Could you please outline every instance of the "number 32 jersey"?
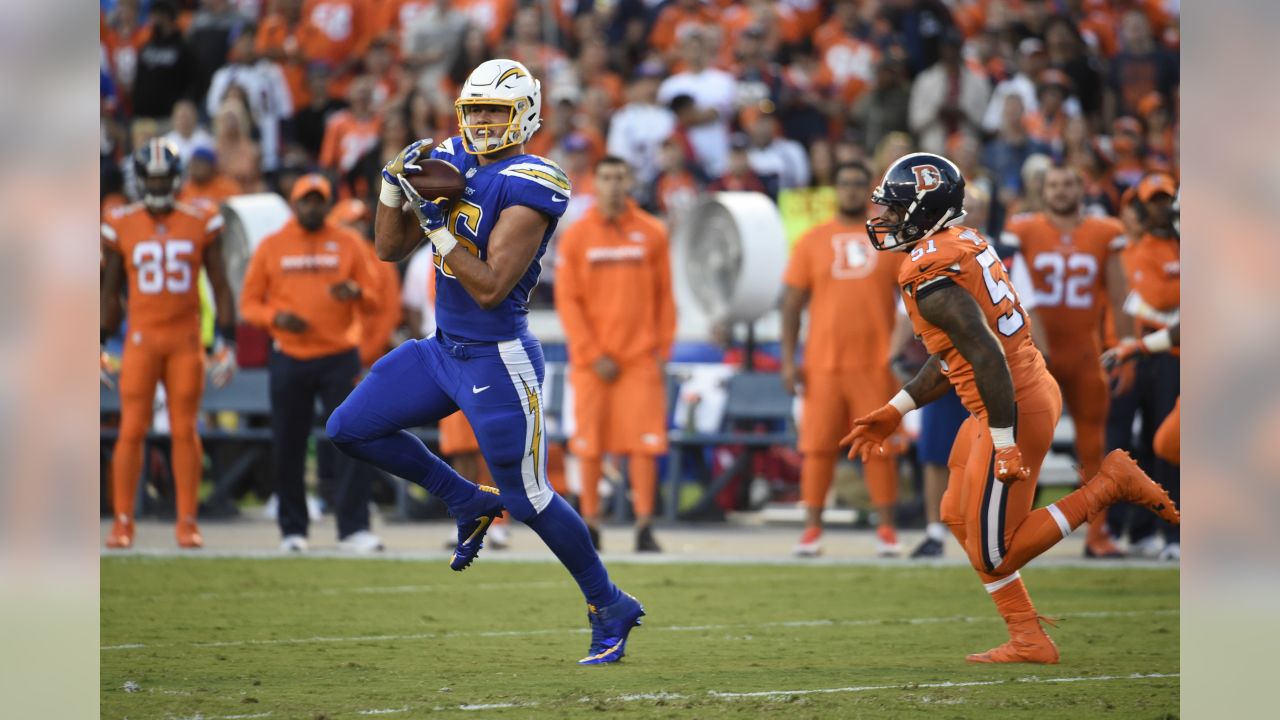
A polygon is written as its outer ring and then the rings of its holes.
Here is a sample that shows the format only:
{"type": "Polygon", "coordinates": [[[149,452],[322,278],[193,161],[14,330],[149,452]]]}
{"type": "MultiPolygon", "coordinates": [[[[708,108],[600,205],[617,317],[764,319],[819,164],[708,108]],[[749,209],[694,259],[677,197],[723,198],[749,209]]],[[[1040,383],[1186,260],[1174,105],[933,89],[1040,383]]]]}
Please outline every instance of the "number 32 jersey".
{"type": "Polygon", "coordinates": [[[166,214],[152,215],[141,202],[117,208],[109,213],[100,228],[104,247],[122,254],[128,280],[128,319],[131,334],[156,330],[200,331],[199,277],[205,250],[219,235],[223,222],[220,214],[179,202],[166,214]]]}
{"type": "Polygon", "coordinates": [[[489,237],[503,210],[514,205],[526,206],[545,215],[549,221],[534,258],[506,298],[495,308],[488,310],[481,307],[456,279],[447,261],[436,255],[436,321],[438,327],[450,336],[490,342],[504,341],[522,336],[527,330],[528,303],[541,271],[540,261],[570,198],[571,186],[567,177],[555,163],[535,155],[520,154],[486,165],[480,165],[476,156],[464,151],[457,136],[440,143],[431,153],[431,157],[450,163],[462,173],[467,184],[464,196],[452,205],[447,227],[460,244],[455,252],[466,251],[484,260],[488,257],[489,237]]]}
{"type": "Polygon", "coordinates": [[[1122,225],[1113,218],[1086,217],[1068,234],[1056,228],[1043,213],[1020,215],[1012,218],[1001,237],[1002,242],[1017,249],[1024,257],[1034,285],[1037,316],[1044,324],[1055,366],[1080,363],[1095,367],[1102,349],[1108,303],[1105,291],[1106,268],[1111,255],[1122,250],[1125,242],[1122,225]]]}
{"type": "Polygon", "coordinates": [[[914,246],[899,271],[898,280],[914,331],[929,352],[940,356],[943,372],[956,390],[964,406],[974,415],[985,420],[986,410],[981,401],[972,367],[955,347],[947,333],[923,318],[918,310],[918,298],[942,287],[956,285],[973,296],[1003,348],[1012,378],[1017,400],[1049,376],[1044,360],[1031,340],[1030,321],[996,252],[981,235],[972,229],[957,226],[942,230],[914,246]]]}

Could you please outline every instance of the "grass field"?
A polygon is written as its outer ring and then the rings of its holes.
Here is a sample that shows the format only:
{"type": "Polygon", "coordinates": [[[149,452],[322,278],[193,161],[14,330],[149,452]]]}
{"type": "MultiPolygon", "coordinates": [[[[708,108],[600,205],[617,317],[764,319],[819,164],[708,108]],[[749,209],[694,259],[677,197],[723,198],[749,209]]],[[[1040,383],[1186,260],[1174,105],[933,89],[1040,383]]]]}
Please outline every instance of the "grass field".
{"type": "Polygon", "coordinates": [[[588,648],[584,605],[566,573],[554,564],[481,561],[459,576],[437,561],[103,557],[101,577],[101,705],[103,718],[302,718],[307,720],[370,717],[601,717],[602,710],[622,717],[955,718],[1175,718],[1179,708],[1179,603],[1177,569],[1032,569],[1022,573],[1042,613],[1062,618],[1053,634],[1063,655],[1057,666],[972,666],[963,662],[964,653],[990,648],[1006,639],[1003,626],[973,573],[965,567],[639,564],[612,563],[614,579],[644,602],[649,613],[618,666],[580,667],[573,664],[588,648]]]}

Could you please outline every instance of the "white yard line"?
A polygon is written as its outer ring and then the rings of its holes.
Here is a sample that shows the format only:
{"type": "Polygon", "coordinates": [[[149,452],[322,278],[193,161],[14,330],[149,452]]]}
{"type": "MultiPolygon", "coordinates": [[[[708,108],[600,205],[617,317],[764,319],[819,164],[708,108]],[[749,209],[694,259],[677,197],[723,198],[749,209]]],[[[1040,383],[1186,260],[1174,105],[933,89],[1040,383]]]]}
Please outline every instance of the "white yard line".
{"type": "MultiPolygon", "coordinates": [[[[150,645],[137,643],[101,646],[100,651],[116,651],[150,648],[190,647],[195,648],[213,648],[247,646],[317,644],[362,642],[408,641],[473,637],[514,637],[548,635],[579,635],[589,633],[589,628],[554,628],[548,629],[446,633],[427,633],[345,636],[315,636],[299,638],[254,639],[150,645]]],[[[848,627],[909,624],[916,625],[946,623],[987,623],[1002,620],[996,613],[980,616],[956,616],[909,618],[883,618],[839,620],[825,619],[779,621],[759,623],[719,624],[687,626],[645,625],[644,630],[672,632],[690,632],[771,628],[848,627]]],[[[1059,618],[1102,618],[1179,615],[1180,609],[1133,611],[1085,611],[1059,614],[1059,618]]]]}
{"type": "MultiPolygon", "coordinates": [[[[1021,678],[978,681],[950,681],[927,683],[895,684],[739,692],[709,690],[704,693],[681,693],[665,692],[617,695],[603,698],[581,697],[580,703],[601,703],[682,700],[700,700],[731,701],[824,694],[840,694],[897,690],[907,692],[923,690],[979,687],[1018,683],[1025,684],[1136,681],[1180,678],[1180,673],[1135,673],[1127,675],[1052,677],[1029,676],[1021,678]]],[[[405,706],[400,708],[355,710],[355,714],[371,716],[396,714],[418,710],[426,712],[457,711],[483,711],[488,710],[538,707],[540,702],[525,702],[478,703],[445,706],[419,707],[405,706]]],[[[207,716],[199,713],[179,720],[244,720],[269,717],[271,712],[245,715],[207,716]]],[[[166,720],[171,720],[172,716],[166,716],[166,720]]]]}

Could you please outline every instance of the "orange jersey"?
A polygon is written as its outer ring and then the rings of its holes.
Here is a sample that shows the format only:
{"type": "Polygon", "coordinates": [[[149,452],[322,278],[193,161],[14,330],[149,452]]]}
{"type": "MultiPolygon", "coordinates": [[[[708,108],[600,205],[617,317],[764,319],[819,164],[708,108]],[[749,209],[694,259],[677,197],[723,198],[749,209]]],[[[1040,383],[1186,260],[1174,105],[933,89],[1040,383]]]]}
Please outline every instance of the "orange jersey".
{"type": "Polygon", "coordinates": [[[244,278],[241,296],[241,309],[245,320],[268,330],[280,351],[296,359],[308,359],[334,354],[357,347],[359,343],[357,313],[374,312],[380,304],[379,283],[363,247],[365,241],[355,232],[328,222],[317,232],[308,232],[292,217],[279,231],[263,239],[253,254],[244,278]],[[301,333],[287,332],[274,327],[274,319],[278,311],[288,311],[302,318],[309,326],[301,333]],[[346,280],[354,280],[362,289],[361,297],[354,302],[341,302],[331,295],[331,286],[346,280]]]}
{"type": "Polygon", "coordinates": [[[1044,324],[1053,357],[1086,356],[1094,363],[1101,352],[1108,304],[1106,292],[1106,269],[1111,256],[1125,248],[1124,227],[1114,218],[1085,217],[1070,233],[1059,230],[1043,212],[1016,216],[1010,220],[1002,237],[1005,244],[1018,249],[1024,257],[1033,282],[1037,315],[1044,324]]]}
{"type": "Polygon", "coordinates": [[[222,202],[231,197],[241,193],[241,188],[236,181],[224,175],[217,175],[208,182],[202,185],[198,185],[189,180],[184,183],[177,196],[178,200],[212,212],[217,212],[222,202]]]}
{"type": "Polygon", "coordinates": [[[381,261],[377,256],[372,243],[361,242],[366,261],[372,270],[378,284],[377,294],[383,301],[373,308],[361,308],[357,315],[360,326],[360,336],[359,349],[362,365],[369,367],[387,351],[392,335],[401,322],[403,309],[399,301],[401,294],[400,279],[395,264],[381,261]]]}
{"type": "Polygon", "coordinates": [[[123,255],[128,282],[128,320],[131,331],[164,329],[199,330],[200,306],[198,279],[206,248],[218,238],[223,224],[221,216],[184,203],[176,203],[172,211],[162,215],[152,215],[141,202],[113,209],[102,224],[101,235],[105,247],[123,255]]]}
{"type": "Polygon", "coordinates": [[[292,107],[296,110],[306,107],[311,99],[307,83],[305,63],[302,56],[303,48],[310,47],[315,52],[323,40],[317,27],[305,21],[298,23],[296,27],[290,28],[284,16],[279,14],[270,14],[262,22],[255,37],[255,54],[266,55],[269,51],[278,50],[285,54],[285,60],[279,63],[290,92],[292,107]]]}
{"type": "Polygon", "coordinates": [[[810,228],[796,243],[783,278],[785,285],[810,292],[809,319],[804,361],[807,371],[826,371],[887,367],[890,342],[896,314],[896,286],[903,255],[895,253],[879,253],[869,243],[864,223],[845,224],[836,219],[810,228]]]}
{"type": "Polygon", "coordinates": [[[336,66],[351,58],[360,56],[368,42],[370,30],[369,25],[370,12],[367,6],[367,0],[306,0],[302,13],[305,22],[315,27],[316,32],[300,33],[302,52],[307,61],[317,61],[336,66]]]}
{"type": "Polygon", "coordinates": [[[915,245],[901,267],[898,280],[914,330],[930,353],[940,355],[943,372],[955,388],[964,406],[974,415],[985,420],[986,411],[979,394],[973,367],[959,352],[946,332],[921,317],[917,304],[917,292],[946,278],[973,296],[1003,348],[1018,401],[1039,390],[1042,380],[1050,378],[1044,360],[1031,340],[1030,321],[996,252],[977,231],[961,226],[956,226],[941,231],[915,245]]]}
{"type": "Polygon", "coordinates": [[[555,302],[568,340],[570,362],[576,365],[588,365],[604,354],[621,363],[643,357],[668,357],[674,339],[676,320],[670,273],[670,257],[667,231],[660,221],[629,202],[625,211],[618,218],[606,219],[596,206],[590,209],[561,236],[557,258],[555,302]]]}
{"type": "Polygon", "coordinates": [[[702,6],[690,12],[675,3],[664,7],[659,13],[650,32],[649,45],[662,52],[667,52],[674,48],[686,25],[701,27],[714,25],[718,22],[716,13],[702,6]]]}
{"type": "MultiPolygon", "coordinates": [[[[1147,234],[1126,249],[1122,257],[1128,280],[1130,291],[1123,310],[1133,316],[1139,336],[1165,327],[1179,320],[1180,312],[1180,241],[1172,237],[1164,238],[1147,234]]],[[[1172,353],[1179,354],[1176,347],[1172,353]]]]}
{"type": "Polygon", "coordinates": [[[364,120],[357,118],[349,110],[334,114],[327,122],[323,139],[319,161],[322,167],[346,173],[359,161],[360,157],[378,144],[381,121],[377,115],[364,120]]]}

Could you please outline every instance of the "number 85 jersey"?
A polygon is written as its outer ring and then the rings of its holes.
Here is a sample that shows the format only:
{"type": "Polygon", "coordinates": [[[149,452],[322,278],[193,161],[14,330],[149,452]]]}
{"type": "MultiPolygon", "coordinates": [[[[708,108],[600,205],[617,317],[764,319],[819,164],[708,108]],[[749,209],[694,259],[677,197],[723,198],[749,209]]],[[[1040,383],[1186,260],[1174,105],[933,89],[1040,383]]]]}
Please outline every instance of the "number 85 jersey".
{"type": "Polygon", "coordinates": [[[222,218],[217,212],[207,212],[183,203],[176,203],[170,213],[152,215],[141,202],[112,210],[105,219],[100,230],[104,248],[121,254],[128,279],[128,318],[131,334],[151,330],[194,330],[198,335],[200,324],[199,276],[205,250],[218,236],[222,227],[222,218]]]}
{"type": "Polygon", "coordinates": [[[995,251],[977,231],[961,226],[954,226],[940,231],[915,245],[899,270],[898,281],[914,331],[929,352],[940,356],[943,372],[956,390],[964,406],[974,415],[985,420],[986,412],[977,389],[973,368],[955,347],[947,333],[923,318],[918,309],[918,300],[943,287],[957,286],[970,293],[983,313],[992,332],[1001,343],[1012,378],[1017,399],[1050,377],[1043,358],[1031,340],[1030,321],[1004,268],[995,251]]]}

